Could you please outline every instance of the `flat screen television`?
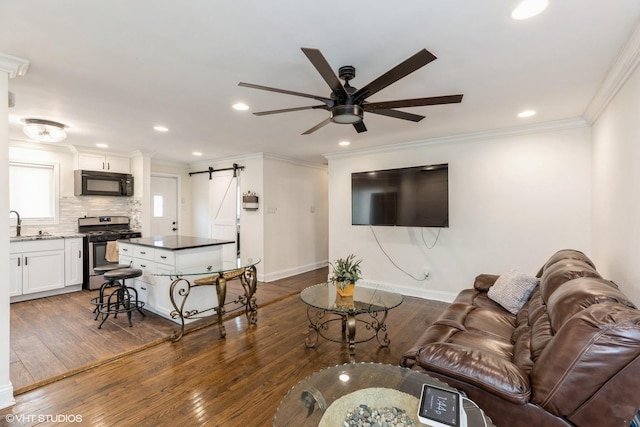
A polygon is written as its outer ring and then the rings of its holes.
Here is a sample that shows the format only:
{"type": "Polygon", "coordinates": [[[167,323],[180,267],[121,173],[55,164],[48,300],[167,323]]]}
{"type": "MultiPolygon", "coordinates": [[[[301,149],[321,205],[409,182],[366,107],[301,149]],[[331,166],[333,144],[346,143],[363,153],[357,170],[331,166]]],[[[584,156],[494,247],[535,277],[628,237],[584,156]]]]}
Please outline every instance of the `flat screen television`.
{"type": "Polygon", "coordinates": [[[432,165],[384,170],[352,173],[352,225],[369,225],[423,227],[449,227],[448,184],[448,164],[432,165]]]}

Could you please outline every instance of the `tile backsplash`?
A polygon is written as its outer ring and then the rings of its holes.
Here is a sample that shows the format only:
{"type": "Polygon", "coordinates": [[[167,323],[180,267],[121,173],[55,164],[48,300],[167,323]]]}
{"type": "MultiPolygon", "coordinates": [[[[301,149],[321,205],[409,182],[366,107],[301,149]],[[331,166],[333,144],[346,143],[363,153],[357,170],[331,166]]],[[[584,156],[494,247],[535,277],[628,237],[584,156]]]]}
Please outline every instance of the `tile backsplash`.
{"type": "MultiPolygon", "coordinates": [[[[116,216],[127,216],[131,218],[131,229],[138,229],[142,228],[141,221],[142,199],[134,197],[114,197],[92,196],[84,196],[80,197],[60,197],[59,202],[60,223],[55,225],[35,225],[23,224],[22,229],[22,235],[38,234],[39,231],[52,234],[73,234],[78,232],[78,218],[86,216],[100,216],[105,215],[116,216]]],[[[15,235],[15,226],[12,226],[10,232],[11,236],[15,235]]]]}

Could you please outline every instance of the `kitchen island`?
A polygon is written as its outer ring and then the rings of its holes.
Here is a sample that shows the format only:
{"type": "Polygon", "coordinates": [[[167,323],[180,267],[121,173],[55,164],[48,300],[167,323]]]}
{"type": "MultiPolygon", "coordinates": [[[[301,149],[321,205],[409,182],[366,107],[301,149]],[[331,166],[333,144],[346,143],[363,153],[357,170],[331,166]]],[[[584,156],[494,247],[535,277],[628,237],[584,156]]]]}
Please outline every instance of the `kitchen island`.
{"type": "MultiPolygon", "coordinates": [[[[189,269],[199,269],[204,268],[201,275],[194,275],[192,279],[208,276],[206,267],[235,262],[235,258],[227,260],[223,259],[223,246],[236,243],[234,241],[175,235],[165,236],[142,237],[118,241],[118,252],[120,264],[127,264],[142,271],[142,276],[132,279],[133,284],[126,284],[135,288],[138,294],[138,299],[145,303],[145,308],[159,315],[178,323],[188,322],[192,320],[176,314],[175,302],[180,300],[181,295],[171,295],[174,273],[189,269]]],[[[209,288],[204,287],[192,290],[189,300],[183,307],[184,312],[202,312],[219,306],[218,295],[209,288]]]]}

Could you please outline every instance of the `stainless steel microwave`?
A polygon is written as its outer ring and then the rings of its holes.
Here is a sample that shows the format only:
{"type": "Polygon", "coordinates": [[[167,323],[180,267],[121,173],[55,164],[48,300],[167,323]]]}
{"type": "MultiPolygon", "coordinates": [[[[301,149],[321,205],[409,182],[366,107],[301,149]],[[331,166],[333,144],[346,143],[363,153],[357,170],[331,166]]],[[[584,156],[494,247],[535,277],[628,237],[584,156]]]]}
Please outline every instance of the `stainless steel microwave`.
{"type": "Polygon", "coordinates": [[[74,170],[74,194],[77,196],[87,196],[91,195],[96,196],[133,196],[133,176],[129,174],[84,170],[74,170]]]}

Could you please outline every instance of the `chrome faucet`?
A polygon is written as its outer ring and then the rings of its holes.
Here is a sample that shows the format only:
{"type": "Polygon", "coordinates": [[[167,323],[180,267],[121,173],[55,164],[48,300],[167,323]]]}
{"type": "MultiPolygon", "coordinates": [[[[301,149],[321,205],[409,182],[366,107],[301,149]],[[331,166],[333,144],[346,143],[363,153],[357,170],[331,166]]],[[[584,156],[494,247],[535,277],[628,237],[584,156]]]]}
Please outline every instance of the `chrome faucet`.
{"type": "Polygon", "coordinates": [[[10,210],[9,214],[14,213],[15,213],[17,217],[16,233],[16,237],[22,236],[21,235],[21,220],[20,216],[18,212],[14,210],[10,210]]]}

